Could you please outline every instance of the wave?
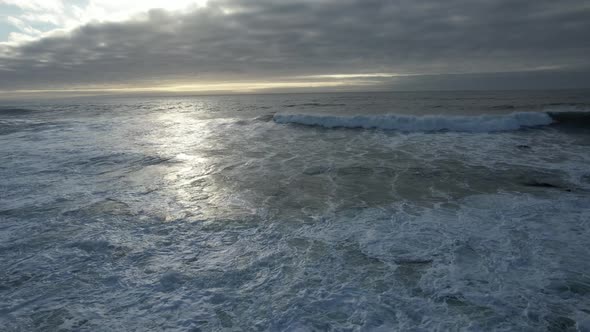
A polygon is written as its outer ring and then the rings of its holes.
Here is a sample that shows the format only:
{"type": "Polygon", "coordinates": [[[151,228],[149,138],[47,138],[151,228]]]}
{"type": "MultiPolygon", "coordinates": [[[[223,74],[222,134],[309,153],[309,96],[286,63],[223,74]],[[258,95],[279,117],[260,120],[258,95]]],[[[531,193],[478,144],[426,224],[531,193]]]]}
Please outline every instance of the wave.
{"type": "Polygon", "coordinates": [[[35,110],[20,108],[10,108],[0,107],[0,115],[11,116],[15,116],[24,115],[36,112],[35,110]]]}
{"type": "Polygon", "coordinates": [[[561,124],[580,127],[590,127],[590,111],[550,111],[546,113],[553,119],[556,124],[561,124]]]}
{"type": "Polygon", "coordinates": [[[299,107],[331,107],[346,106],[346,104],[340,103],[305,103],[301,104],[290,104],[284,105],[282,106],[288,108],[299,107]]]}
{"type": "Polygon", "coordinates": [[[581,109],[586,109],[590,108],[590,104],[589,103],[577,102],[564,102],[560,103],[548,103],[541,106],[548,107],[575,107],[581,109]]]}
{"type": "Polygon", "coordinates": [[[528,111],[548,111],[555,110],[584,111],[590,111],[590,104],[581,102],[563,102],[561,103],[555,103],[533,104],[499,104],[488,106],[488,109],[497,110],[505,110],[528,111]]]}
{"type": "Polygon", "coordinates": [[[442,131],[483,132],[515,130],[526,127],[544,126],[552,124],[555,120],[551,114],[544,112],[518,112],[509,114],[493,115],[465,116],[431,115],[423,116],[401,115],[395,114],[350,116],[284,113],[278,113],[274,115],[274,122],[285,124],[289,123],[330,128],[356,128],[413,131],[442,131]]]}

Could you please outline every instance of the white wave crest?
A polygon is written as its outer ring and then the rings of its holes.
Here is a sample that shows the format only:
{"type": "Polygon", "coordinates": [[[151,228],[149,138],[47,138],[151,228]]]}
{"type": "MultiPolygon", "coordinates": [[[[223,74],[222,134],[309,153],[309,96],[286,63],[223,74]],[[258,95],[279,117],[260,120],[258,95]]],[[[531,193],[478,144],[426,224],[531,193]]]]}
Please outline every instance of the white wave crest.
{"type": "Polygon", "coordinates": [[[546,112],[518,112],[498,115],[464,116],[430,115],[424,116],[399,115],[395,114],[377,115],[365,115],[351,116],[281,113],[275,114],[274,121],[278,123],[291,123],[332,128],[338,127],[414,131],[439,131],[444,130],[468,132],[483,132],[516,130],[520,128],[548,125],[554,121],[546,112]]]}

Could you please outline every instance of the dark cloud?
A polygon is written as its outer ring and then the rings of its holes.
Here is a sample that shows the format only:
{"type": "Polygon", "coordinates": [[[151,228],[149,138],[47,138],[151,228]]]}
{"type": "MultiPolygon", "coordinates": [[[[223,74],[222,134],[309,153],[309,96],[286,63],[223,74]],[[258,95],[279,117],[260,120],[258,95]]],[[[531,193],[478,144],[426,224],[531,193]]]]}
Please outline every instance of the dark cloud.
{"type": "MultiPolygon", "coordinates": [[[[49,37],[16,47],[0,47],[0,90],[73,87],[82,85],[151,84],[174,81],[274,80],[298,76],[341,73],[367,73],[384,72],[438,74],[511,72],[528,72],[549,68],[548,73],[572,72],[590,66],[590,18],[590,5],[585,0],[489,0],[410,1],[368,0],[303,0],[284,2],[269,0],[221,0],[187,14],[153,10],[142,17],[119,23],[94,23],[83,26],[66,35],[49,37]]],[[[397,80],[420,88],[420,78],[410,77],[397,80]]],[[[587,77],[578,75],[575,81],[589,86],[587,77]]],[[[451,75],[449,79],[455,80],[458,75],[451,75]]]]}

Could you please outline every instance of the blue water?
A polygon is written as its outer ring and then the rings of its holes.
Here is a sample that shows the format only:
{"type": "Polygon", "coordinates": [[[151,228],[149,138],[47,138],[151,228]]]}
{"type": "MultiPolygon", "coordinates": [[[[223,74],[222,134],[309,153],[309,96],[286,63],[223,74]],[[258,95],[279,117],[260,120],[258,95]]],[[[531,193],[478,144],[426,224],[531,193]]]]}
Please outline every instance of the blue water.
{"type": "Polygon", "coordinates": [[[98,97],[63,100],[0,101],[0,331],[140,331],[153,330],[192,331],[203,330],[320,331],[462,330],[573,331],[590,329],[590,149],[590,93],[586,91],[551,92],[472,92],[278,95],[187,97],[98,97]]]}

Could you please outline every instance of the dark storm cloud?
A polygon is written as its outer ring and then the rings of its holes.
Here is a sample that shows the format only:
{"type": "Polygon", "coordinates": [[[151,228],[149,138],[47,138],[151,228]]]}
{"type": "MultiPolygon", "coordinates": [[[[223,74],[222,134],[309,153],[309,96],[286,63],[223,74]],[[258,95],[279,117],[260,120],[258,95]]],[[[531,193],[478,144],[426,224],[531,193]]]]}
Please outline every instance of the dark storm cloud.
{"type": "MultiPolygon", "coordinates": [[[[471,0],[428,1],[346,0],[304,0],[285,2],[266,0],[223,0],[189,13],[175,13],[152,9],[145,17],[118,23],[87,24],[66,35],[49,37],[16,47],[0,47],[0,90],[43,88],[84,85],[110,85],[129,82],[147,84],[176,80],[199,81],[274,79],[297,76],[343,73],[373,73],[378,72],[442,74],[531,71],[547,68],[571,72],[590,66],[590,5],[584,0],[505,0],[493,1],[471,0]]],[[[416,84],[419,79],[405,79],[416,84]]]]}

